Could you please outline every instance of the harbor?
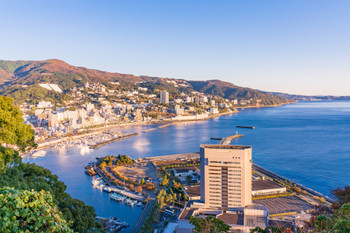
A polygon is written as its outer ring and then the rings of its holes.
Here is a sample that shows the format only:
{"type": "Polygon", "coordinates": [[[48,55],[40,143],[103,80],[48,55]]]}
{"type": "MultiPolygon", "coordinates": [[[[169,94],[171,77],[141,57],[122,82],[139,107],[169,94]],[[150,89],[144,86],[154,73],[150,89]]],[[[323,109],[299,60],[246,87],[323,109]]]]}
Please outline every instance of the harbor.
{"type": "MultiPolygon", "coordinates": [[[[101,189],[93,188],[91,183],[93,178],[84,173],[84,167],[91,161],[95,161],[97,156],[113,154],[126,154],[135,159],[142,159],[146,161],[164,161],[171,158],[180,161],[187,158],[194,159],[199,158],[198,153],[186,153],[189,151],[198,152],[199,145],[218,143],[211,140],[211,136],[223,138],[222,137],[233,134],[232,124],[237,125],[250,125],[252,121],[257,130],[244,130],[244,136],[235,140],[232,144],[253,145],[253,159],[254,163],[272,172],[327,196],[330,190],[350,182],[345,175],[350,164],[334,160],[335,145],[340,142],[329,142],[330,138],[326,136],[331,130],[337,139],[341,135],[348,135],[348,131],[343,127],[338,127],[336,133],[333,129],[326,128],[317,121],[307,120],[313,116],[324,119],[327,108],[323,111],[315,113],[315,109],[319,105],[325,106],[325,103],[307,103],[303,104],[289,105],[278,108],[248,109],[243,111],[236,115],[228,115],[215,119],[189,124],[176,124],[164,129],[160,129],[154,133],[143,133],[119,142],[114,142],[94,150],[87,154],[81,154],[81,150],[77,146],[65,147],[64,151],[59,148],[49,148],[45,157],[39,157],[35,159],[35,163],[51,170],[68,186],[67,190],[74,198],[78,198],[95,208],[97,215],[103,217],[116,216],[129,223],[130,227],[123,229],[123,232],[130,232],[144,209],[132,207],[123,203],[110,199],[109,193],[105,192],[101,189]],[[289,121],[292,118],[303,123],[303,128],[299,125],[295,126],[289,121]],[[317,165],[323,173],[314,173],[311,168],[317,165]],[[314,141],[315,134],[319,137],[321,144],[314,141]],[[141,151],[137,141],[147,142],[142,144],[141,151]],[[308,111],[308,105],[314,107],[312,112],[308,111]],[[330,172],[329,176],[324,176],[325,172],[330,172]],[[281,138],[288,138],[291,140],[281,140],[281,138]],[[331,147],[324,147],[325,143],[331,147]],[[299,136],[303,131],[303,137],[299,136]]],[[[327,116],[330,120],[322,120],[328,122],[337,119],[335,128],[347,119],[343,112],[336,118],[327,116]]],[[[346,154],[349,148],[344,146],[338,155],[346,154]]],[[[145,127],[138,132],[150,129],[145,127]]]]}
{"type": "Polygon", "coordinates": [[[105,191],[110,193],[110,192],[119,194],[131,199],[143,202],[145,201],[145,197],[142,195],[133,193],[127,190],[120,188],[115,187],[107,177],[102,173],[100,169],[95,167],[95,170],[99,176],[99,177],[93,180],[92,183],[95,188],[103,189],[105,191]]]}

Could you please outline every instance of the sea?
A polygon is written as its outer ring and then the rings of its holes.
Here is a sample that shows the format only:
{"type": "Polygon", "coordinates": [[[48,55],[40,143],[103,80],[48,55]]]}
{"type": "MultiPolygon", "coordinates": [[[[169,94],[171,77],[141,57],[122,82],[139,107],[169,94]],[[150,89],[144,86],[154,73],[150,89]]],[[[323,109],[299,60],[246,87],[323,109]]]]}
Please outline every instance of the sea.
{"type": "Polygon", "coordinates": [[[84,167],[98,156],[125,154],[135,159],[144,157],[176,154],[192,152],[199,152],[200,144],[218,144],[209,138],[214,137],[223,137],[235,134],[243,134],[243,137],[231,142],[235,145],[250,145],[253,149],[253,162],[269,170],[309,187],[326,195],[330,195],[330,190],[350,184],[349,170],[350,166],[350,101],[315,101],[313,102],[301,102],[278,107],[241,109],[237,114],[227,115],[203,121],[176,124],[146,133],[142,131],[157,127],[159,125],[144,125],[120,127],[120,131],[127,133],[139,132],[139,135],[120,141],[114,142],[97,149],[91,150],[81,147],[73,147],[54,149],[48,149],[46,156],[34,159],[24,160],[47,168],[57,175],[67,186],[67,191],[73,198],[77,198],[94,207],[98,216],[106,217],[115,216],[129,223],[130,227],[123,230],[123,232],[130,232],[135,224],[142,209],[138,207],[133,207],[110,200],[107,193],[92,187],[92,178],[84,173],[84,167]],[[256,129],[237,128],[236,125],[254,126],[256,129]]]}

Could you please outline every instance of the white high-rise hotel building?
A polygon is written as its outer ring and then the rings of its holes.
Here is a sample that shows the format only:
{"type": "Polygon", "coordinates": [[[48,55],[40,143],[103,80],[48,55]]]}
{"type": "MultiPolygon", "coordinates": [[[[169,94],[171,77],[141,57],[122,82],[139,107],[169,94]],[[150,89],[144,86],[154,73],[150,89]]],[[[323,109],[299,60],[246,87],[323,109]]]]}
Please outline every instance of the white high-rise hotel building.
{"type": "Polygon", "coordinates": [[[204,202],[206,208],[227,208],[244,207],[252,204],[252,148],[249,146],[221,145],[202,145],[200,151],[201,195],[201,201],[204,202]]]}
{"type": "Polygon", "coordinates": [[[160,103],[167,104],[169,103],[169,93],[167,91],[163,91],[161,92],[160,93],[160,103]]]}

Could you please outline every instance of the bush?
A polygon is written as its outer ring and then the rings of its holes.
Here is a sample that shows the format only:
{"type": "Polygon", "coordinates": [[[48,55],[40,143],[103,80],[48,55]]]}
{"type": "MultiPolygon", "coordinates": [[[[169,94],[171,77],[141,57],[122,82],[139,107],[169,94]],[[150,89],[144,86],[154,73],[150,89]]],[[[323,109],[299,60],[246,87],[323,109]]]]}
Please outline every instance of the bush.
{"type": "Polygon", "coordinates": [[[20,191],[13,188],[5,187],[0,188],[0,231],[3,232],[46,232],[73,232],[68,223],[63,218],[62,214],[54,204],[52,197],[49,192],[41,191],[40,192],[24,190],[25,191],[20,191]]]}

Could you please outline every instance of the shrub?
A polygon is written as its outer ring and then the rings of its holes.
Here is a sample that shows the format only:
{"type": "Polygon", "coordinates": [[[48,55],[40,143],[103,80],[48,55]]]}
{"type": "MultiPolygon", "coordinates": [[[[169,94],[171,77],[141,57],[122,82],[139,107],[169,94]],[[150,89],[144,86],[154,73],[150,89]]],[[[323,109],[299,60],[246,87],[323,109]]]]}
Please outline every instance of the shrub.
{"type": "Polygon", "coordinates": [[[42,191],[38,192],[25,190],[21,191],[7,187],[0,188],[0,232],[19,232],[17,231],[25,232],[74,232],[70,228],[68,224],[63,218],[62,214],[54,204],[52,197],[48,192],[42,191]]]}

